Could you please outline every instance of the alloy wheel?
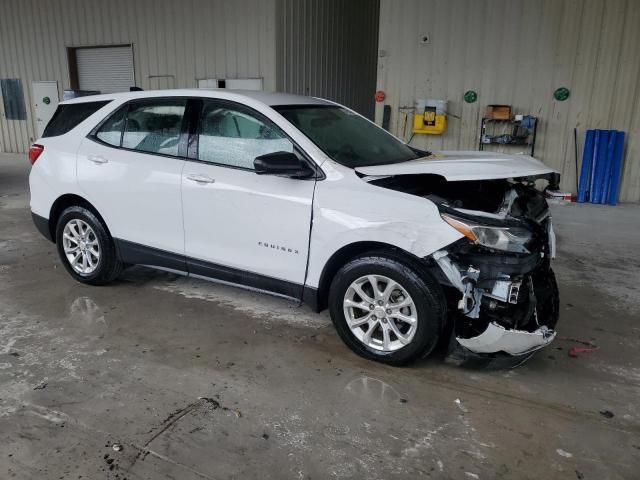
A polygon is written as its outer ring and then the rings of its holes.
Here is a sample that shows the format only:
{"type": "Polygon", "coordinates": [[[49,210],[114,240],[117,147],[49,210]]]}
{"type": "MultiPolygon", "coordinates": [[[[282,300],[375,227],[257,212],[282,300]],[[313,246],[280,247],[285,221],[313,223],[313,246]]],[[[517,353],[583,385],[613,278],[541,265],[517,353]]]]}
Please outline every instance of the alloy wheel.
{"type": "Polygon", "coordinates": [[[416,332],[418,321],[418,315],[415,303],[405,288],[397,282],[385,276],[379,275],[367,275],[359,278],[350,284],[344,296],[343,307],[346,322],[354,336],[367,347],[384,352],[394,352],[411,343],[416,332]]]}
{"type": "Polygon", "coordinates": [[[87,275],[93,273],[97,268],[99,264],[101,254],[100,247],[97,237],[94,231],[88,223],[80,219],[71,219],[65,226],[63,232],[63,247],[67,260],[74,271],[82,275],[87,275]]]}

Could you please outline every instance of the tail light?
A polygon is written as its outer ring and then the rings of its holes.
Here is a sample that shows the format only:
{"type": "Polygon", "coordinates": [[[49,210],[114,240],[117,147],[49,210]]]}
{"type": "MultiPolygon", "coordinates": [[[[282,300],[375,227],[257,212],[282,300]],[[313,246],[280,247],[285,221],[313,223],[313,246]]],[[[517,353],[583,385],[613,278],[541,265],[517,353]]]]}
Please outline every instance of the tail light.
{"type": "Polygon", "coordinates": [[[42,153],[44,150],[44,146],[39,144],[33,144],[30,148],[29,150],[28,157],[31,164],[33,165],[42,153]]]}

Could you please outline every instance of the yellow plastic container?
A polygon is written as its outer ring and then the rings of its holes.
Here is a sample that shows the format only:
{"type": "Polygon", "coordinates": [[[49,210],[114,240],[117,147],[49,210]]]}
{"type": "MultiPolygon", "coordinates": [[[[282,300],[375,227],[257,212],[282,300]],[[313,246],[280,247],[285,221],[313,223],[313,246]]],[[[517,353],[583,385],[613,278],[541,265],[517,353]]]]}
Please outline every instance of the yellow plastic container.
{"type": "Polygon", "coordinates": [[[444,100],[420,99],[415,102],[415,112],[413,126],[413,133],[426,134],[443,134],[446,130],[446,106],[447,102],[444,100]]]}

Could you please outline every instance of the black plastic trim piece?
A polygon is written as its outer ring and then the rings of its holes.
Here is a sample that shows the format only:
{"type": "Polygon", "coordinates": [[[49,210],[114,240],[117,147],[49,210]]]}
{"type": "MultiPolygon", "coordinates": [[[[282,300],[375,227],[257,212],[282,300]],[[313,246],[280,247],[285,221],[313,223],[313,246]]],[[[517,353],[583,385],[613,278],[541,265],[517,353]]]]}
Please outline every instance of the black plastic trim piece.
{"type": "Polygon", "coordinates": [[[320,299],[318,289],[313,287],[307,286],[305,285],[303,289],[303,295],[302,299],[303,303],[307,304],[314,312],[319,313],[322,309],[320,305],[320,299]]]}
{"type": "Polygon", "coordinates": [[[186,260],[184,256],[155,248],[120,239],[114,239],[120,258],[124,263],[131,264],[146,265],[159,267],[186,272],[187,272],[186,260]]]}
{"type": "Polygon", "coordinates": [[[276,293],[282,295],[298,300],[303,299],[303,286],[295,283],[270,277],[255,273],[237,269],[209,262],[195,259],[187,258],[187,268],[189,274],[198,275],[231,283],[276,293]]]}
{"type": "Polygon", "coordinates": [[[55,243],[52,236],[49,226],[49,220],[36,214],[31,212],[33,222],[37,230],[48,240],[55,243]]]}
{"type": "Polygon", "coordinates": [[[317,308],[317,293],[314,289],[295,283],[255,273],[192,258],[155,248],[120,239],[114,239],[120,258],[124,263],[150,266],[170,269],[238,285],[266,291],[303,301],[308,302],[313,309],[317,308]]]}

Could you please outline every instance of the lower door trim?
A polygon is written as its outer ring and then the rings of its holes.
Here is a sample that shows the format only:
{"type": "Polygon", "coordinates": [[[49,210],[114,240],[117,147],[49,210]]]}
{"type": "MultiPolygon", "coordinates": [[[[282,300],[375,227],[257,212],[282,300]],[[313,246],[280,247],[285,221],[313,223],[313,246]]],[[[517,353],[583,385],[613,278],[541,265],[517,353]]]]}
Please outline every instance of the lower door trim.
{"type": "Polygon", "coordinates": [[[120,239],[114,239],[119,257],[124,263],[149,266],[172,271],[186,272],[191,276],[220,281],[222,283],[244,287],[302,301],[303,297],[304,285],[263,275],[192,258],[155,248],[120,239]]]}
{"type": "Polygon", "coordinates": [[[187,270],[190,275],[198,276],[220,280],[231,284],[240,285],[263,291],[270,292],[298,300],[302,300],[303,289],[303,285],[255,273],[237,269],[205,261],[194,259],[187,257],[186,261],[187,265],[187,270]]]}

